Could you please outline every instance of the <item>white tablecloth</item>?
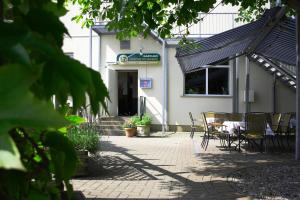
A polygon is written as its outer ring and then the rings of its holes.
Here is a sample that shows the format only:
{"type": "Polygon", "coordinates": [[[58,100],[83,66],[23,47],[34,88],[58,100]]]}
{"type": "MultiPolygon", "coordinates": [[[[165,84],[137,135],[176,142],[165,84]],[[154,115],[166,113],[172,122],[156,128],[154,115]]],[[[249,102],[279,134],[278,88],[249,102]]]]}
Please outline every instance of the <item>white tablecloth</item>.
{"type": "MultiPolygon", "coordinates": [[[[224,130],[225,128],[225,131],[232,135],[236,133],[234,132],[239,129],[237,128],[240,127],[240,130],[245,130],[245,122],[243,121],[224,121],[223,124],[224,125],[226,126],[221,128],[224,130]]],[[[274,135],[274,134],[269,125],[270,124],[267,124],[266,133],[266,135],[274,135]]]]}

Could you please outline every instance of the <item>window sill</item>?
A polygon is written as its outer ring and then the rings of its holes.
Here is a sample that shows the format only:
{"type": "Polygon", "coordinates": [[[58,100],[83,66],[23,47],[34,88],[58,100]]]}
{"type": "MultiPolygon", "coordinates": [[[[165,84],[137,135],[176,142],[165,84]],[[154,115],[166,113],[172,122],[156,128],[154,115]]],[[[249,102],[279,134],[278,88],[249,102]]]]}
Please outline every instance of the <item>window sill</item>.
{"type": "Polygon", "coordinates": [[[195,98],[232,98],[232,95],[209,95],[193,94],[184,94],[180,96],[182,97],[186,97],[190,98],[188,97],[195,98]]]}

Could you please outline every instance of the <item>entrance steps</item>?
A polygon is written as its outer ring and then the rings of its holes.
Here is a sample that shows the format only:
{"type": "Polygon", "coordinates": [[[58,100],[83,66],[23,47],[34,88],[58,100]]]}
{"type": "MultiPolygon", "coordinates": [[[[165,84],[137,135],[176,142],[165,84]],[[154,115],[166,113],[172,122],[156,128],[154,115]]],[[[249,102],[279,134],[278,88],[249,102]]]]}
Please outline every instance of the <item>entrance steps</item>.
{"type": "Polygon", "coordinates": [[[101,117],[97,124],[98,127],[102,134],[102,135],[117,136],[121,136],[125,135],[124,131],[122,127],[123,123],[128,119],[130,118],[128,117],[123,117],[114,116],[110,117],[101,117]]]}

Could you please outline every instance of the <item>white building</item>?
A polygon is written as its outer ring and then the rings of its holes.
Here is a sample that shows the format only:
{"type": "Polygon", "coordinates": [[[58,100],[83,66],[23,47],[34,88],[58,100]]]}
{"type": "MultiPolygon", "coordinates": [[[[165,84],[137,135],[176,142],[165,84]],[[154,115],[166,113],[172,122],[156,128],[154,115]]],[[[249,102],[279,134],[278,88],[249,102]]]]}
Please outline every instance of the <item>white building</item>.
{"type": "MultiPolygon", "coordinates": [[[[87,65],[100,72],[109,92],[111,100],[108,105],[109,111],[111,116],[139,114],[140,105],[140,97],[146,97],[146,110],[153,118],[154,128],[161,129],[163,123],[171,130],[180,130],[191,123],[187,113],[191,111],[196,118],[202,112],[208,111],[225,112],[245,112],[244,92],[245,88],[246,60],[244,55],[219,65],[185,75],[182,71],[175,56],[177,40],[171,39],[164,42],[153,34],[147,38],[133,38],[128,41],[118,41],[114,33],[106,30],[104,26],[100,24],[94,27],[92,32],[87,29],[81,29],[80,25],[70,20],[75,14],[76,8],[72,7],[71,11],[62,19],[70,33],[71,38],[65,37],[63,50],[87,65]],[[236,62],[238,76],[234,76],[234,68],[236,62]],[[238,91],[233,90],[238,77],[238,91]],[[236,103],[234,94],[239,94],[236,103]]],[[[250,111],[257,112],[295,112],[295,91],[279,81],[274,85],[274,76],[254,62],[250,62],[250,111]],[[274,95],[277,100],[272,100],[274,95]]],[[[207,37],[233,28],[239,25],[234,20],[238,8],[228,7],[219,7],[206,17],[200,25],[194,25],[191,30],[194,37],[207,37]]],[[[181,32],[178,27],[174,32],[181,32]]]]}

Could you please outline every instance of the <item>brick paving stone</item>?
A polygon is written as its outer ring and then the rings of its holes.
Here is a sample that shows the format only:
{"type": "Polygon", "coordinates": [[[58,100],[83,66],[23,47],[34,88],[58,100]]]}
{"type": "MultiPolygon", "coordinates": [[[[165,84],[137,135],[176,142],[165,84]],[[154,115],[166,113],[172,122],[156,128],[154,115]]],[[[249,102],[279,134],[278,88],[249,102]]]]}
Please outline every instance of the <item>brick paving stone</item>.
{"type": "Polygon", "coordinates": [[[90,168],[92,176],[76,178],[72,180],[74,190],[82,192],[86,199],[90,200],[94,198],[95,200],[114,199],[135,199],[144,200],[148,199],[152,200],[157,199],[179,199],[184,200],[203,199],[208,200],[229,199],[247,200],[252,198],[242,194],[237,193],[230,185],[227,176],[231,173],[238,169],[256,164],[276,161],[281,161],[283,157],[257,153],[240,153],[233,151],[225,151],[219,148],[219,140],[210,140],[207,151],[203,151],[199,146],[201,142],[201,134],[196,134],[193,140],[189,138],[189,133],[178,133],[163,137],[127,138],[124,136],[103,136],[101,140],[101,150],[97,156],[99,163],[92,163],[90,168]]]}

